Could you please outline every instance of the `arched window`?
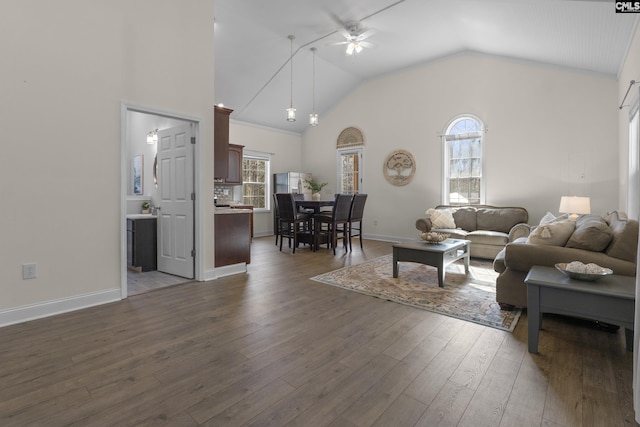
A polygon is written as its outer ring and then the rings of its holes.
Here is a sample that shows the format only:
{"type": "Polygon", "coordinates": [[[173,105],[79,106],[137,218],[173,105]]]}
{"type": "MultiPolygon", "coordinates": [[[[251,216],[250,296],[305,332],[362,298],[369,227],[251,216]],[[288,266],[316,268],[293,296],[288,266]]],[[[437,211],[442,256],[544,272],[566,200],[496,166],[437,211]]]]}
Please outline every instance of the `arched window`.
{"type": "Polygon", "coordinates": [[[483,142],[485,130],[484,126],[478,118],[470,115],[461,115],[450,121],[443,136],[444,167],[443,186],[443,203],[449,205],[484,204],[485,200],[483,174],[483,142]]]}
{"type": "Polygon", "coordinates": [[[355,194],[363,192],[363,154],[365,141],[364,135],[360,129],[353,127],[348,127],[341,132],[337,139],[337,170],[338,174],[337,179],[338,184],[337,189],[337,193],[355,194]]]}

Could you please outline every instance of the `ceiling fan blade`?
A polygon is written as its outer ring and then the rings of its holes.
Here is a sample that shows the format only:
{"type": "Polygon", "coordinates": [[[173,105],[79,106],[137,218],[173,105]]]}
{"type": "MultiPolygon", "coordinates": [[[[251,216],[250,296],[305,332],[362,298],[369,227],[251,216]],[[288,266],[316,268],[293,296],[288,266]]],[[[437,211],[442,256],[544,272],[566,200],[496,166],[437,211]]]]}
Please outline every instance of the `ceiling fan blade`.
{"type": "Polygon", "coordinates": [[[350,41],[352,39],[352,35],[344,28],[339,28],[338,30],[346,39],[350,41]]]}
{"type": "Polygon", "coordinates": [[[372,48],[376,46],[376,45],[369,42],[363,41],[358,42],[358,44],[365,48],[372,48]]]}
{"type": "Polygon", "coordinates": [[[341,42],[330,43],[327,45],[332,46],[341,45],[345,45],[351,42],[347,41],[343,41],[341,42]]]}
{"type": "Polygon", "coordinates": [[[367,30],[357,36],[356,40],[359,41],[365,40],[367,38],[373,35],[376,31],[372,29],[368,29],[370,30],[367,30]]]}

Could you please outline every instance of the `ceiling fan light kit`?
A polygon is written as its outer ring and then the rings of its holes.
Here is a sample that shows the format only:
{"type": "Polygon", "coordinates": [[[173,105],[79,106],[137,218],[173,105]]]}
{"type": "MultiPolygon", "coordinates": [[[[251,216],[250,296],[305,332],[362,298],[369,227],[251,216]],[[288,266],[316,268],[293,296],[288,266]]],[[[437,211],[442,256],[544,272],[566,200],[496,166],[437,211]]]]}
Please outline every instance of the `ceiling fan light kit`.
{"type": "Polygon", "coordinates": [[[355,53],[360,53],[362,50],[363,49],[361,45],[355,42],[350,42],[347,47],[346,52],[349,55],[351,55],[355,53]]]}
{"type": "Polygon", "coordinates": [[[349,55],[359,54],[365,47],[373,47],[374,45],[363,40],[365,40],[376,32],[372,29],[365,30],[360,22],[356,21],[351,22],[348,22],[338,31],[345,37],[345,41],[336,43],[333,45],[347,45],[346,50],[346,54],[349,55]]]}

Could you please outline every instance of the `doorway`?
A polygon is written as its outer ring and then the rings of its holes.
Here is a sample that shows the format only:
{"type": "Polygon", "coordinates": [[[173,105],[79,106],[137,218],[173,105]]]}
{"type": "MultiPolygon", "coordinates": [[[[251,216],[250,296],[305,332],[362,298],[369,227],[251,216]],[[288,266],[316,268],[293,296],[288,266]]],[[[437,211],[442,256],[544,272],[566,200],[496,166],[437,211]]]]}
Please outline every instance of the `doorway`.
{"type": "Polygon", "coordinates": [[[121,265],[121,298],[159,288],[194,281],[197,261],[195,257],[196,236],[195,207],[196,147],[193,143],[198,133],[199,121],[189,117],[123,104],[122,109],[122,121],[121,168],[122,174],[121,197],[122,202],[121,265]],[[142,267],[135,262],[135,250],[131,242],[133,224],[142,221],[151,221],[155,225],[153,237],[136,238],[136,248],[142,246],[144,252],[155,251],[154,265],[142,267]],[[150,204],[150,213],[142,209],[150,204]]]}

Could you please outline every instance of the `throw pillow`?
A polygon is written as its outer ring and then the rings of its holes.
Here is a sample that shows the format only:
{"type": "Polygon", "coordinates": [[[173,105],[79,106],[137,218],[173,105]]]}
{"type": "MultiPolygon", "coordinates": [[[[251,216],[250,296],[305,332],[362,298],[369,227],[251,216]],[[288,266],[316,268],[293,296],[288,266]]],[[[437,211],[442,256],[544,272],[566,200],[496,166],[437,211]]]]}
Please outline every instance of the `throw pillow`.
{"type": "Polygon", "coordinates": [[[541,225],[544,224],[553,222],[556,218],[551,212],[547,212],[542,218],[540,222],[541,225]]]}
{"type": "Polygon", "coordinates": [[[588,250],[598,252],[604,251],[611,241],[613,236],[613,232],[605,220],[598,215],[592,214],[580,216],[576,221],[576,228],[567,243],[566,247],[588,250]]]}
{"type": "Polygon", "coordinates": [[[638,221],[633,220],[629,220],[625,213],[615,211],[610,213],[605,217],[613,233],[612,241],[605,252],[610,256],[632,262],[636,262],[636,255],[638,244],[638,233],[639,226],[638,221]]]}
{"type": "Polygon", "coordinates": [[[432,224],[433,229],[455,229],[456,227],[453,217],[452,212],[448,210],[444,209],[435,209],[431,208],[426,211],[426,214],[429,215],[432,224]]]}
{"type": "Polygon", "coordinates": [[[565,246],[575,229],[575,223],[576,222],[564,219],[562,220],[557,220],[543,224],[541,224],[534,229],[529,236],[527,241],[529,243],[553,246],[565,246]]]}

